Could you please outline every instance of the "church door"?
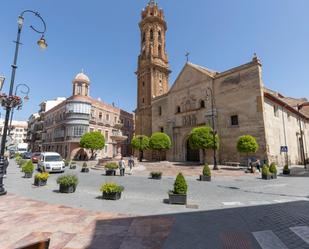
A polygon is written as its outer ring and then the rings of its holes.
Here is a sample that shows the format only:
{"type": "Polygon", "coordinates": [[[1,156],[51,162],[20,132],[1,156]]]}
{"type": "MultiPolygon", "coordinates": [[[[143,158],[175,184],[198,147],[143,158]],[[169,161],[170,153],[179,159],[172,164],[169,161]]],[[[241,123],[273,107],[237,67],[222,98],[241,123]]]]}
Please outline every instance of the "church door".
{"type": "Polygon", "coordinates": [[[186,160],[190,162],[200,162],[200,159],[199,150],[193,150],[191,149],[189,144],[189,140],[187,140],[186,147],[187,154],[186,155],[186,160]]]}

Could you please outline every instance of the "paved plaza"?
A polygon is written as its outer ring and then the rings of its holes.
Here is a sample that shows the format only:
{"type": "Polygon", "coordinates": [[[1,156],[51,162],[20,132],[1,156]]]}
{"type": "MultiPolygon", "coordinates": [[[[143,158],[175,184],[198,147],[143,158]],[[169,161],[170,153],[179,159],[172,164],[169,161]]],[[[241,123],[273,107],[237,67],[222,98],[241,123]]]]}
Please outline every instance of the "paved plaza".
{"type": "Polygon", "coordinates": [[[14,248],[21,243],[45,236],[52,238],[51,248],[145,248],[180,249],[184,248],[231,249],[251,248],[256,249],[309,248],[309,204],[308,173],[299,167],[292,168],[296,176],[291,177],[279,176],[277,180],[267,181],[261,180],[259,174],[245,174],[242,169],[225,167],[214,175],[212,182],[201,182],[197,180],[201,167],[192,165],[175,165],[165,162],[159,164],[143,163],[135,168],[132,175],[110,177],[104,176],[104,171],[92,170],[88,173],[80,173],[80,168],[66,171],[78,175],[80,181],[75,194],[59,194],[56,179],[61,174],[51,174],[46,187],[33,187],[33,179],[24,179],[20,170],[12,160],[5,183],[9,194],[1,198],[0,207],[0,231],[2,231],[0,239],[0,248],[14,248]],[[180,171],[184,172],[188,185],[188,206],[166,205],[167,191],[172,188],[175,176],[180,171]],[[115,181],[126,188],[120,201],[107,201],[100,199],[99,185],[108,181],[115,181]],[[148,179],[148,173],[155,168],[163,170],[164,178],[160,181],[148,179]],[[161,165],[167,166],[166,173],[161,165]]]}

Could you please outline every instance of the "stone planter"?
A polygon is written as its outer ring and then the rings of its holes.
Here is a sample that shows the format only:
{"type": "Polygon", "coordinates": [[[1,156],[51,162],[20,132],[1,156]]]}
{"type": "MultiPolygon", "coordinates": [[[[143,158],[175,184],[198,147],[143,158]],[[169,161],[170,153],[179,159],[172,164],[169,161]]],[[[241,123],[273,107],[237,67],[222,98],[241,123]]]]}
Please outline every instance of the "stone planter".
{"type": "Polygon", "coordinates": [[[200,175],[200,181],[211,181],[211,176],[208,176],[200,175]]]}
{"type": "Polygon", "coordinates": [[[76,164],[72,165],[70,165],[69,168],[72,169],[76,169],[76,164]]]}
{"type": "Polygon", "coordinates": [[[171,192],[169,194],[169,204],[173,204],[186,205],[187,201],[187,195],[185,194],[175,194],[171,192]]]}
{"type": "Polygon", "coordinates": [[[262,179],[267,180],[271,180],[272,179],[272,175],[271,174],[267,175],[263,175],[262,173],[262,179]]]}
{"type": "Polygon", "coordinates": [[[277,179],[277,174],[271,174],[271,179],[277,179]]]}
{"type": "Polygon", "coordinates": [[[102,198],[108,200],[119,200],[121,197],[121,192],[110,193],[104,192],[102,194],[102,198]]]}
{"type": "Polygon", "coordinates": [[[44,181],[39,179],[35,178],[34,183],[34,185],[40,187],[41,186],[45,186],[47,184],[47,180],[44,181]]]}
{"type": "Polygon", "coordinates": [[[89,172],[89,168],[82,168],[81,171],[83,173],[88,173],[89,172]]]}
{"type": "Polygon", "coordinates": [[[27,173],[25,172],[24,178],[32,178],[33,174],[33,172],[27,173]]]}
{"type": "Polygon", "coordinates": [[[74,193],[76,189],[76,187],[72,185],[73,186],[68,186],[60,184],[59,187],[59,192],[62,193],[74,193]]]}
{"type": "Polygon", "coordinates": [[[283,174],[285,175],[289,175],[290,173],[290,169],[286,170],[283,170],[283,174]]]}
{"type": "Polygon", "coordinates": [[[116,174],[116,170],[112,170],[108,169],[106,171],[106,176],[115,176],[116,174]]]}

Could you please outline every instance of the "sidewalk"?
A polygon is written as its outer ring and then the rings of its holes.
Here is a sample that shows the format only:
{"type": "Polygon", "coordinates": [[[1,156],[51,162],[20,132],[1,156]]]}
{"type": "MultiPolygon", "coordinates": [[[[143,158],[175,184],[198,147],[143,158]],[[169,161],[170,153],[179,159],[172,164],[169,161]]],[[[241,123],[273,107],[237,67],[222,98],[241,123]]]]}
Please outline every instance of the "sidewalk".
{"type": "Polygon", "coordinates": [[[51,239],[50,249],[102,249],[104,244],[104,249],[156,249],[161,248],[170,230],[173,221],[173,217],[158,217],[154,216],[149,218],[133,217],[117,214],[93,212],[68,207],[60,205],[51,205],[43,202],[35,201],[9,194],[11,195],[2,196],[0,200],[0,249],[14,249],[38,241],[48,238],[51,239]]]}

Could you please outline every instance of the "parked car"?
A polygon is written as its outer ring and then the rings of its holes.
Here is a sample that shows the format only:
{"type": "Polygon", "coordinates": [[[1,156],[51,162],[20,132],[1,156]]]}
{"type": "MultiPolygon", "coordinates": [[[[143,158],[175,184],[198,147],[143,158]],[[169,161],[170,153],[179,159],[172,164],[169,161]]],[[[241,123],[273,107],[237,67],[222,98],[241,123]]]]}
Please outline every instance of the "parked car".
{"type": "Polygon", "coordinates": [[[65,164],[62,158],[59,153],[53,152],[43,152],[45,153],[41,153],[40,158],[38,162],[38,166],[37,166],[39,171],[50,172],[64,172],[65,170],[65,164]]]}
{"type": "Polygon", "coordinates": [[[30,152],[26,152],[22,154],[22,158],[25,159],[31,159],[32,155],[32,153],[30,152]]]}
{"type": "Polygon", "coordinates": [[[41,153],[40,152],[36,152],[34,153],[33,153],[31,157],[32,163],[38,163],[39,159],[40,159],[41,153]]]}

